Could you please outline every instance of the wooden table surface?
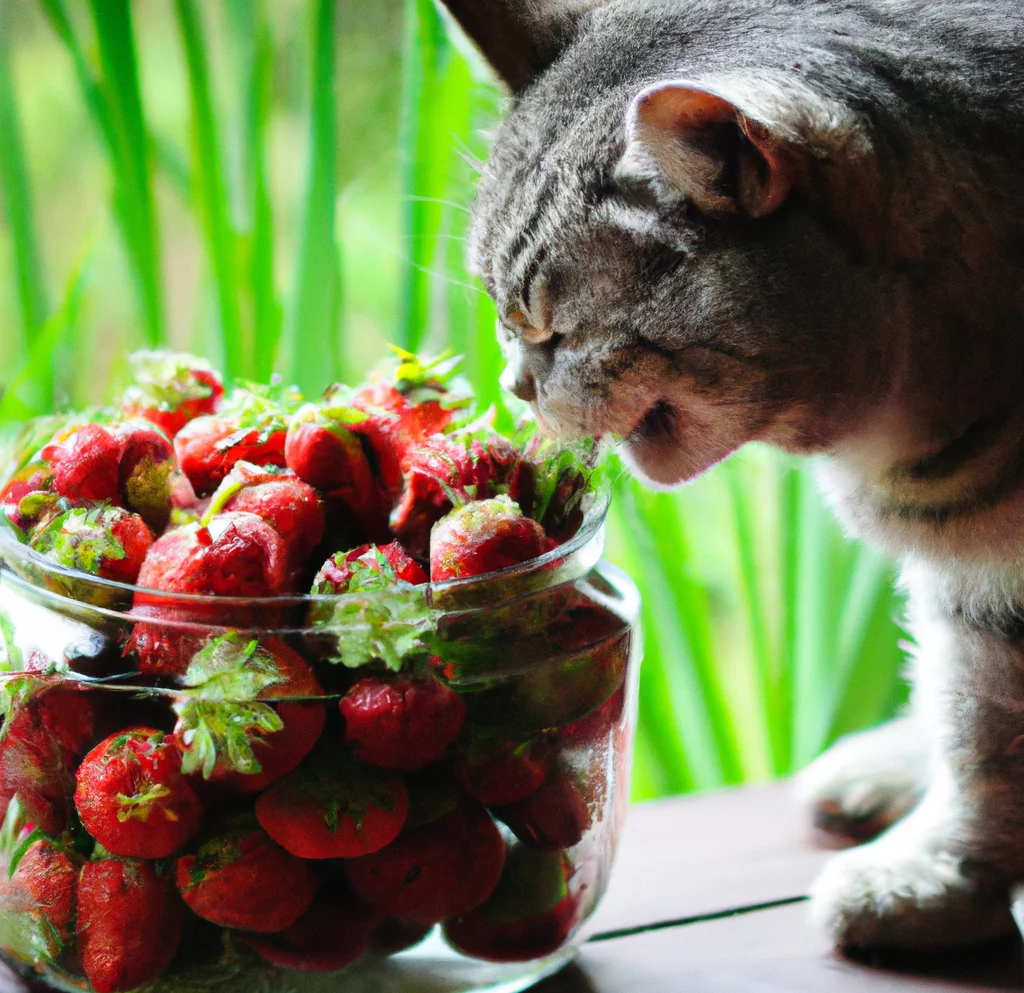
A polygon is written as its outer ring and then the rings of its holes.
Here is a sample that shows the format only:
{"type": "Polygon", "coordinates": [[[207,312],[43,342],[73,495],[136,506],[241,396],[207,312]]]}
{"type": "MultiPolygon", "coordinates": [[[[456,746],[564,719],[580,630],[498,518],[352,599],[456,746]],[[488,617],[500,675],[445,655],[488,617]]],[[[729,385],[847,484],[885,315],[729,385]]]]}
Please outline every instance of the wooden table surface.
{"type": "MultiPolygon", "coordinates": [[[[1024,990],[1024,946],[1016,939],[968,954],[918,960],[855,962],[833,953],[824,939],[806,925],[807,905],[801,900],[828,853],[814,847],[784,784],[639,805],[631,812],[610,890],[587,930],[588,938],[576,964],[536,987],[536,993],[872,993],[1024,990]]],[[[0,976],[0,993],[36,993],[8,974],[0,976]]]]}

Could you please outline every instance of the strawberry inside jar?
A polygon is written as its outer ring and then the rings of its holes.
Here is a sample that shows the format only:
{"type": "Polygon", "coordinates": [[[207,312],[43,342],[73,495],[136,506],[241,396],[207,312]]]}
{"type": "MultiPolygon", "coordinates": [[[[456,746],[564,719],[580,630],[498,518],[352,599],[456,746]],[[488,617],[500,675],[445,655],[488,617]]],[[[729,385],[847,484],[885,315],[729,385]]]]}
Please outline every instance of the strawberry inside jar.
{"type": "Polygon", "coordinates": [[[436,969],[440,952],[459,964],[450,989],[522,983],[572,952],[575,937],[600,897],[625,809],[637,669],[637,592],[622,574],[599,561],[607,502],[598,443],[561,448],[543,438],[529,418],[502,434],[490,414],[478,415],[455,361],[401,354],[361,384],[332,386],[313,402],[282,386],[230,385],[204,361],[190,356],[147,352],[132,362],[136,380],[103,415],[72,417],[17,458],[0,498],[0,955],[55,990],[172,992],[231,988],[302,992],[318,973],[384,976],[389,956],[401,955],[402,970],[436,969]],[[101,646],[101,661],[83,664],[83,646],[101,646]]]}

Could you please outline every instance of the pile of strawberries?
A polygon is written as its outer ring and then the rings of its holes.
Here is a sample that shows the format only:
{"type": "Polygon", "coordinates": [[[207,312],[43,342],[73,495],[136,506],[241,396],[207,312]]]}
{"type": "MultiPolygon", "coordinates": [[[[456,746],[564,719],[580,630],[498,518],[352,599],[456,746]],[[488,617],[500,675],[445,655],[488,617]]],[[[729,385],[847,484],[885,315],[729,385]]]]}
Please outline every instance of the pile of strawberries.
{"type": "Polygon", "coordinates": [[[628,639],[622,622],[606,608],[573,601],[542,625],[552,654],[572,655],[570,674],[593,669],[563,717],[516,726],[477,684],[461,686],[458,668],[432,639],[429,609],[416,587],[489,573],[535,559],[567,540],[579,525],[589,478],[578,459],[540,459],[535,439],[515,443],[472,415],[452,364],[402,354],[389,373],[357,388],[333,386],[318,403],[306,403],[294,390],[245,384],[226,394],[217,373],[192,356],[147,352],[133,358],[134,380],[118,408],[61,428],[0,488],[0,520],[19,542],[52,563],[61,595],[75,597],[82,572],[105,582],[88,584],[90,603],[128,620],[105,631],[107,679],[87,681],[71,655],[53,659],[33,650],[13,666],[14,635],[0,687],[0,858],[0,946],[8,955],[56,975],[85,976],[95,993],[138,989],[178,962],[230,941],[276,967],[336,971],[369,952],[388,955],[415,945],[439,923],[449,943],[465,954],[498,961],[532,960],[558,949],[579,923],[584,895],[574,857],[607,803],[606,752],[621,729],[628,639]],[[387,621],[403,622],[404,640],[387,639],[387,621]]]}

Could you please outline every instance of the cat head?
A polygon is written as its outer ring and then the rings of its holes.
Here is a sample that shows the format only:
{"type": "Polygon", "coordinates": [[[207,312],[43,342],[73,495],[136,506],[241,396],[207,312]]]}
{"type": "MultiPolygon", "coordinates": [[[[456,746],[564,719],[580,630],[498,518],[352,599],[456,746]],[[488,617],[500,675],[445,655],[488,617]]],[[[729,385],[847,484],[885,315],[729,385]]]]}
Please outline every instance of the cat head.
{"type": "Polygon", "coordinates": [[[612,433],[623,437],[626,461],[652,484],[671,486],[693,477],[751,440],[763,440],[800,452],[826,450],[884,393],[896,357],[884,300],[865,258],[879,195],[872,143],[858,115],[823,94],[800,68],[801,44],[766,44],[759,31],[784,38],[787,26],[771,23],[777,4],[710,4],[705,0],[444,0],[512,90],[512,101],[480,181],[470,248],[471,264],[498,305],[508,387],[533,404],[549,431],[564,436],[612,433]]]}

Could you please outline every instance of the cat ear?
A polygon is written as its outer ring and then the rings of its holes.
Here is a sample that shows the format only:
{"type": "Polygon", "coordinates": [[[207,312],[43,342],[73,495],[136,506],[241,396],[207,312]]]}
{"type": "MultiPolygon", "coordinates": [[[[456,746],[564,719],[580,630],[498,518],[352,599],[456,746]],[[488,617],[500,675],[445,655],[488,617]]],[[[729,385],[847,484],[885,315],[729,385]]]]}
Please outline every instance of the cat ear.
{"type": "Polygon", "coordinates": [[[579,18],[588,10],[600,5],[601,0],[440,0],[498,74],[514,93],[525,88],[553,62],[573,36],[579,18]]]}
{"type": "Polygon", "coordinates": [[[739,214],[759,219],[781,207],[791,191],[807,177],[808,158],[784,128],[776,127],[770,115],[740,108],[735,100],[712,90],[684,82],[667,82],[648,88],[634,100],[627,123],[627,149],[616,174],[620,180],[636,179],[665,182],[709,216],[721,218],[739,214]]]}

